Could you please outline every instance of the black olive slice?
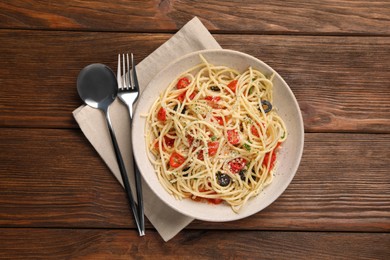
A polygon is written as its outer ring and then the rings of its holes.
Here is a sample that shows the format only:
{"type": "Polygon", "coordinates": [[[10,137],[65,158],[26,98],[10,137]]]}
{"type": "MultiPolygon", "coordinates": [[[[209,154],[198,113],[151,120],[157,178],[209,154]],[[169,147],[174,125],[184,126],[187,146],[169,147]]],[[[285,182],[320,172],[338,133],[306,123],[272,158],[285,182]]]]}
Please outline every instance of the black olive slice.
{"type": "Polygon", "coordinates": [[[223,187],[225,187],[229,185],[231,181],[231,177],[229,175],[222,173],[218,172],[217,175],[217,180],[219,185],[223,187]]]}
{"type": "Polygon", "coordinates": [[[265,100],[262,100],[261,103],[262,108],[263,108],[265,113],[267,113],[271,111],[272,109],[272,105],[269,101],[265,100]]]}

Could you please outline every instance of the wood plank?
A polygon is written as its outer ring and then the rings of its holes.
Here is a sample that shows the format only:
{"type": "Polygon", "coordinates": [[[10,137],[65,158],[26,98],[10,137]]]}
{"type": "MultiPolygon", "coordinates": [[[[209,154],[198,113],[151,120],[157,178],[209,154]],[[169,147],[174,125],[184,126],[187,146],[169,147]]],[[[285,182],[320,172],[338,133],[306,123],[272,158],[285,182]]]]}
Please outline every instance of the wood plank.
{"type": "Polygon", "coordinates": [[[303,115],[306,132],[368,132],[390,133],[390,47],[388,38],[342,37],[291,37],[277,36],[267,37],[247,35],[243,40],[239,36],[228,35],[215,37],[223,47],[248,53],[264,61],[276,70],[287,82],[297,98],[303,115]]]}
{"type": "Polygon", "coordinates": [[[317,0],[303,3],[297,0],[285,1],[273,1],[269,0],[261,1],[254,0],[242,2],[232,0],[226,1],[222,4],[218,0],[182,1],[169,0],[153,1],[114,1],[102,0],[92,6],[90,2],[73,0],[46,2],[12,0],[0,2],[0,28],[40,29],[73,30],[149,32],[175,31],[181,27],[194,16],[198,16],[212,32],[237,32],[269,34],[281,33],[326,34],[346,34],[389,35],[390,13],[390,3],[384,0],[367,3],[360,1],[317,0]]]}
{"type": "Polygon", "coordinates": [[[20,224],[24,226],[85,226],[108,227],[129,226],[133,225],[133,218],[128,209],[125,194],[121,187],[92,147],[80,131],[70,130],[14,129],[0,129],[0,150],[1,174],[0,181],[1,185],[0,194],[1,214],[0,226],[12,226],[20,224]]]}
{"type": "MultiPolygon", "coordinates": [[[[240,220],[233,223],[235,228],[242,226],[255,229],[259,227],[270,230],[283,230],[288,229],[297,230],[352,231],[356,230],[367,231],[390,231],[390,178],[389,174],[390,156],[390,135],[330,134],[314,134],[306,133],[305,138],[305,144],[303,156],[298,172],[284,194],[273,204],[261,212],[247,219],[240,220]]],[[[193,224],[198,228],[206,228],[208,224],[199,221],[193,224]]],[[[225,226],[219,224],[221,228],[225,226]]]]}
{"type": "MultiPolygon", "coordinates": [[[[125,193],[78,129],[59,130],[45,129],[24,129],[0,128],[0,227],[35,227],[134,228],[132,218],[127,206],[125,193]]],[[[390,163],[390,134],[369,135],[365,134],[335,134],[307,133],[303,158],[299,169],[290,186],[278,200],[263,211],[243,220],[225,223],[210,223],[195,221],[189,228],[202,229],[216,228],[221,229],[278,230],[349,231],[390,231],[390,177],[388,167],[390,163]]]]}
{"type": "Polygon", "coordinates": [[[9,259],[131,259],[194,259],[194,252],[197,259],[336,259],[388,259],[390,255],[389,245],[390,241],[390,234],[380,233],[332,233],[310,232],[296,232],[222,231],[201,231],[187,230],[182,232],[166,244],[155,231],[148,231],[145,237],[139,238],[134,230],[64,229],[4,229],[0,230],[0,257],[9,259]]]}
{"type": "Polygon", "coordinates": [[[83,104],[76,91],[76,79],[79,72],[83,67],[91,63],[104,63],[114,68],[116,67],[114,56],[127,50],[138,50],[136,59],[140,61],[165,41],[170,36],[166,35],[141,35],[133,36],[129,34],[91,33],[45,32],[15,31],[0,31],[0,75],[3,75],[0,81],[3,86],[0,90],[0,99],[1,109],[0,126],[35,127],[78,127],[71,114],[74,109],[83,104]],[[115,44],[112,44],[112,38],[116,39],[115,44]]]}
{"type": "MultiPolygon", "coordinates": [[[[390,37],[318,37],[304,36],[214,35],[224,48],[239,50],[251,54],[269,64],[284,77],[295,94],[301,107],[307,132],[357,132],[390,133],[390,37]]],[[[116,68],[115,59],[117,53],[127,50],[135,51],[137,60],[142,60],[172,35],[165,34],[93,33],[33,31],[20,31],[0,30],[0,71],[1,77],[0,99],[1,109],[0,126],[17,127],[57,127],[61,128],[78,127],[70,113],[82,103],[77,94],[76,87],[76,78],[81,68],[90,63],[100,62],[116,68]]]]}

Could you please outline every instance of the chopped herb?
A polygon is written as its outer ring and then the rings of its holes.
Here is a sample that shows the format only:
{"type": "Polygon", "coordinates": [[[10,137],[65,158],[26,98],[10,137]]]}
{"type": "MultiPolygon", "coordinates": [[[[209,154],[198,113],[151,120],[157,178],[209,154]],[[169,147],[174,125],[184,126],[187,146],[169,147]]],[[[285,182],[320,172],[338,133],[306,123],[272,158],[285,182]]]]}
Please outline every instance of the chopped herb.
{"type": "Polygon", "coordinates": [[[250,117],[246,117],[245,116],[244,121],[248,123],[252,123],[252,119],[250,117]]]}
{"type": "Polygon", "coordinates": [[[244,145],[243,145],[246,150],[249,151],[251,150],[251,148],[249,144],[248,143],[244,143],[244,145]]]}
{"type": "Polygon", "coordinates": [[[216,136],[212,136],[211,139],[211,141],[216,141],[217,137],[216,136]]]}

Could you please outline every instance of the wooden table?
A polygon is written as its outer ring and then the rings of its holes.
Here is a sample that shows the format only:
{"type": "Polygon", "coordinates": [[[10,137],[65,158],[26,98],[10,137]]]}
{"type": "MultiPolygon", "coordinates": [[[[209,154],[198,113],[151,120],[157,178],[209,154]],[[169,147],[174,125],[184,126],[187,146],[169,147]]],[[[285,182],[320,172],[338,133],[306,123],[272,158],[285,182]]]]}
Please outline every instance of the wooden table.
{"type": "Polygon", "coordinates": [[[144,258],[148,259],[233,258],[242,259],[351,258],[390,259],[390,5],[389,1],[289,1],[217,1],[213,0],[185,1],[123,1],[115,0],[87,1],[66,0],[50,1],[6,1],[0,2],[0,258],[11,259],[115,259],[144,258]],[[90,63],[100,62],[116,68],[116,54],[128,50],[135,52],[140,61],[168,39],[194,16],[198,16],[222,47],[245,52],[261,59],[278,71],[289,84],[301,107],[305,128],[305,142],[303,158],[297,174],[286,192],[268,208],[246,219],[227,223],[212,223],[195,221],[166,244],[148,221],[146,237],[138,237],[126,199],[124,191],[81,132],[70,113],[82,103],[76,91],[76,77],[81,68],[90,63]]]}

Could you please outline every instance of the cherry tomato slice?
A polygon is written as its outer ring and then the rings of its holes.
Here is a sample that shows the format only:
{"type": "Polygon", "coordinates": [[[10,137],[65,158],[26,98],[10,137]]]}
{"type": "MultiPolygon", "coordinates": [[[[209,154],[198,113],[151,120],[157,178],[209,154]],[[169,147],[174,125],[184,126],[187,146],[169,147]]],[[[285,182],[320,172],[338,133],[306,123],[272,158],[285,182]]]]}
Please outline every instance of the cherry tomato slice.
{"type": "MultiPolygon", "coordinates": [[[[208,154],[209,156],[213,156],[217,153],[219,146],[219,142],[217,141],[212,141],[207,143],[208,147],[208,154]]],[[[204,160],[204,155],[203,150],[200,150],[197,157],[200,160],[204,160]]]]}
{"type": "Polygon", "coordinates": [[[197,158],[202,161],[204,160],[204,157],[203,150],[200,150],[198,154],[197,158]]]}
{"type": "Polygon", "coordinates": [[[222,97],[216,96],[207,96],[206,95],[205,100],[214,102],[218,102],[221,98],[222,97]]]}
{"type": "Polygon", "coordinates": [[[190,135],[188,135],[186,136],[189,144],[191,146],[194,140],[194,137],[190,135]]]}
{"type": "Polygon", "coordinates": [[[219,125],[223,126],[224,124],[223,118],[218,116],[215,116],[214,119],[219,125]]]}
{"type": "Polygon", "coordinates": [[[238,80],[234,80],[230,82],[230,83],[226,86],[234,92],[236,92],[236,91],[238,80]]]}
{"type": "MultiPolygon", "coordinates": [[[[164,141],[162,146],[162,150],[165,151],[166,151],[166,146],[165,148],[164,143],[165,141],[165,145],[170,148],[174,146],[175,139],[169,138],[168,136],[164,136],[164,141]]],[[[157,139],[156,139],[154,147],[156,151],[159,151],[159,143],[157,139]]]]}
{"type": "MultiPolygon", "coordinates": [[[[252,136],[253,135],[257,137],[261,137],[259,136],[262,135],[262,128],[259,126],[260,133],[254,124],[253,126],[252,124],[251,129],[252,136]]],[[[260,123],[264,126],[263,127],[265,126],[264,123],[260,123]]]]}
{"type": "Polygon", "coordinates": [[[184,91],[184,92],[180,94],[177,98],[180,102],[183,102],[185,98],[186,94],[186,91],[184,91]]]}
{"type": "Polygon", "coordinates": [[[166,121],[166,110],[162,107],[161,107],[158,112],[157,117],[158,120],[161,121],[166,121]]]}
{"type": "Polygon", "coordinates": [[[195,91],[191,93],[189,97],[190,100],[193,100],[195,96],[196,96],[198,92],[195,91]]]}
{"type": "Polygon", "coordinates": [[[217,141],[211,141],[213,142],[208,142],[208,152],[209,156],[213,156],[217,153],[219,146],[219,142],[217,141]]]}
{"type": "Polygon", "coordinates": [[[256,125],[252,125],[251,128],[251,132],[254,136],[259,137],[260,137],[260,135],[258,129],[254,126],[256,125]]]}
{"type": "Polygon", "coordinates": [[[217,96],[207,96],[206,95],[205,100],[208,101],[208,105],[212,107],[213,108],[219,108],[218,101],[222,100],[221,99],[221,97],[217,96]]]}
{"type": "Polygon", "coordinates": [[[177,83],[176,87],[178,88],[176,89],[181,89],[185,88],[190,84],[190,80],[188,78],[184,77],[182,78],[180,78],[177,83]]]}
{"type": "Polygon", "coordinates": [[[276,152],[274,151],[271,156],[270,158],[270,152],[265,154],[265,155],[262,165],[265,167],[267,167],[269,162],[270,162],[269,170],[272,170],[275,165],[276,157],[276,152]]]}
{"type": "Polygon", "coordinates": [[[208,200],[207,198],[208,202],[212,204],[217,204],[215,205],[222,203],[223,200],[220,198],[208,198],[208,200]]]}
{"type": "Polygon", "coordinates": [[[157,139],[156,138],[154,145],[154,149],[157,151],[159,151],[159,143],[157,139]]]}
{"type": "Polygon", "coordinates": [[[171,167],[176,168],[180,166],[185,162],[186,158],[179,154],[180,153],[174,152],[173,152],[170,158],[170,159],[169,163],[171,167]]]}
{"type": "Polygon", "coordinates": [[[167,136],[164,136],[164,140],[166,145],[169,147],[173,147],[175,140],[176,139],[173,139],[167,136]]]}
{"type": "Polygon", "coordinates": [[[232,173],[236,174],[240,172],[246,166],[247,160],[243,158],[237,158],[228,162],[229,168],[230,169],[232,173]]]}
{"type": "Polygon", "coordinates": [[[236,145],[240,143],[240,138],[239,134],[237,130],[227,130],[227,135],[229,143],[233,144],[231,145],[236,145]]]}
{"type": "MultiPolygon", "coordinates": [[[[207,201],[208,203],[215,204],[219,204],[223,202],[223,199],[219,198],[206,198],[199,196],[191,196],[191,199],[198,202],[207,201]]],[[[207,190],[203,188],[199,189],[199,192],[206,192],[207,190]]],[[[212,194],[218,194],[215,192],[211,192],[213,193],[209,193],[212,194]]]]}
{"type": "MultiPolygon", "coordinates": [[[[187,91],[185,91],[182,93],[177,97],[180,102],[183,102],[186,96],[187,91]]],[[[195,91],[191,93],[189,97],[189,100],[194,100],[192,99],[196,96],[197,92],[195,91]]]]}

